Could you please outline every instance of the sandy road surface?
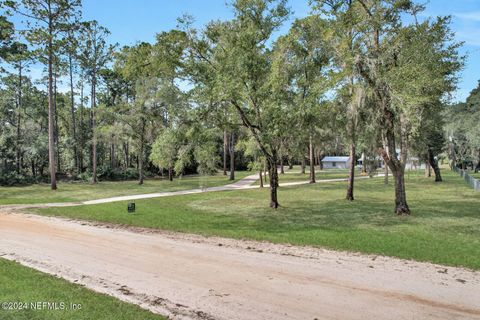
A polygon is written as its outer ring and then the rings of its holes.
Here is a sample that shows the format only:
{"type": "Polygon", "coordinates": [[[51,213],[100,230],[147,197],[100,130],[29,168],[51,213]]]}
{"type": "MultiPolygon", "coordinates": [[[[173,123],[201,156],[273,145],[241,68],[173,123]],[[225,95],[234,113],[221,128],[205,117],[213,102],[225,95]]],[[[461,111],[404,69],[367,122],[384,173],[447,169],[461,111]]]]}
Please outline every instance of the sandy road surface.
{"type": "Polygon", "coordinates": [[[76,282],[98,291],[107,293],[177,319],[403,319],[480,319],[480,273],[461,269],[389,258],[272,244],[151,231],[142,229],[121,229],[62,219],[16,214],[0,214],[0,256],[76,282]]]}

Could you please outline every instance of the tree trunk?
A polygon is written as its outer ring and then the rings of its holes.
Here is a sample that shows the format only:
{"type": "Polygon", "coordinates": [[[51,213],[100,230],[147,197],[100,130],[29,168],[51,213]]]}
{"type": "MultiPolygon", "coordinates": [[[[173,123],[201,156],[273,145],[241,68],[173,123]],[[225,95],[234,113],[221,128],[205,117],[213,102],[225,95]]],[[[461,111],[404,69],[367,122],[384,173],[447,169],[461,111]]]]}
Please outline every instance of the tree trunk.
{"type": "Polygon", "coordinates": [[[388,177],[389,175],[389,171],[387,163],[384,160],[384,184],[387,185],[388,185],[389,181],[388,177]]]}
{"type": "Polygon", "coordinates": [[[277,160],[277,156],[275,151],[273,151],[271,156],[267,158],[267,163],[269,175],[270,189],[270,207],[276,210],[279,206],[277,195],[278,187],[278,181],[277,160]]]}
{"type": "Polygon", "coordinates": [[[301,166],[301,173],[304,174],[305,174],[305,168],[306,166],[305,159],[306,158],[302,157],[301,166]]]}
{"type": "Polygon", "coordinates": [[[285,174],[284,167],[283,156],[281,156],[280,159],[280,172],[281,174],[285,174]]]}
{"type": "Polygon", "coordinates": [[[144,154],[145,134],[146,124],[145,120],[142,120],[142,126],[140,140],[140,149],[138,157],[138,161],[139,179],[139,185],[143,185],[144,181],[143,163],[144,161],[144,154]]]}
{"type": "Polygon", "coordinates": [[[366,158],[365,152],[363,152],[362,155],[362,173],[366,174],[367,173],[366,158]]]}
{"type": "Polygon", "coordinates": [[[480,169],[480,150],[479,148],[478,153],[477,164],[475,168],[475,171],[473,172],[478,173],[480,169]]]}
{"type": "Polygon", "coordinates": [[[400,126],[399,135],[401,159],[399,159],[396,152],[395,121],[394,115],[389,108],[389,97],[384,96],[378,92],[375,92],[382,106],[383,118],[382,124],[385,134],[386,149],[382,149],[381,155],[391,170],[395,180],[395,213],[398,215],[410,215],[410,210],[406,200],[405,181],[404,182],[405,165],[407,157],[407,145],[406,136],[403,131],[404,127],[402,126],[404,120],[400,117],[400,126]]]}
{"type": "Polygon", "coordinates": [[[125,154],[125,164],[127,170],[130,166],[129,148],[129,144],[128,140],[125,144],[124,150],[125,154]]]}
{"type": "Polygon", "coordinates": [[[349,88],[351,100],[348,107],[347,114],[347,134],[350,140],[350,144],[349,167],[349,174],[347,190],[346,198],[349,202],[354,200],[354,181],[355,177],[356,157],[356,131],[358,122],[357,121],[358,108],[357,103],[353,101],[354,93],[354,82],[353,77],[350,77],[350,86],[349,88]]]}
{"type": "Polygon", "coordinates": [[[48,112],[48,125],[49,147],[49,164],[51,183],[51,190],[57,190],[56,177],[55,150],[54,131],[54,123],[55,113],[53,99],[53,47],[52,38],[53,36],[52,23],[53,22],[49,21],[49,32],[48,55],[48,101],[49,105],[48,112]]]}
{"type": "MultiPolygon", "coordinates": [[[[110,156],[110,160],[109,158],[110,166],[113,170],[114,168],[114,146],[113,142],[111,143],[110,144],[109,152],[110,156]]],[[[111,134],[111,140],[109,141],[113,141],[113,137],[111,134]]]]}
{"type": "Polygon", "coordinates": [[[410,215],[410,210],[407,203],[406,196],[404,176],[404,168],[400,166],[397,171],[392,170],[395,178],[395,213],[398,215],[410,215]]]}
{"type": "Polygon", "coordinates": [[[20,61],[19,63],[19,74],[18,101],[17,112],[18,110],[17,117],[17,127],[16,148],[16,165],[17,173],[20,174],[21,168],[22,167],[21,160],[21,122],[22,100],[22,66],[20,61]]]}
{"type": "Polygon", "coordinates": [[[450,156],[449,154],[450,160],[450,169],[453,170],[456,166],[456,157],[455,150],[453,142],[450,142],[450,156]]]}
{"type": "Polygon", "coordinates": [[[260,188],[263,188],[264,186],[263,181],[262,170],[259,171],[260,184],[260,188]]]}
{"type": "Polygon", "coordinates": [[[350,143],[350,157],[349,162],[350,166],[349,171],[348,185],[346,199],[350,201],[354,201],[354,186],[355,166],[356,161],[355,156],[356,149],[354,143],[350,143]]]}
{"type": "Polygon", "coordinates": [[[36,171],[35,166],[35,162],[32,158],[31,163],[31,169],[33,178],[36,179],[36,171]]]}
{"type": "Polygon", "coordinates": [[[425,177],[431,177],[431,173],[429,159],[427,158],[425,162],[425,177]]]}
{"type": "Polygon", "coordinates": [[[78,173],[78,167],[79,163],[77,147],[76,129],[75,108],[74,93],[73,72],[73,65],[72,56],[73,55],[69,54],[69,66],[70,88],[70,100],[72,127],[73,148],[74,156],[74,163],[75,169],[78,173]]]}
{"type": "Polygon", "coordinates": [[[224,141],[223,163],[223,175],[227,176],[227,161],[228,143],[228,134],[226,128],[224,131],[224,141]]]}
{"type": "Polygon", "coordinates": [[[432,148],[428,148],[428,160],[430,165],[433,169],[435,174],[435,182],[441,182],[443,181],[441,175],[440,168],[439,168],[437,160],[436,161],[432,150],[430,149],[432,148]]]}
{"type": "Polygon", "coordinates": [[[140,149],[139,159],[138,166],[139,176],[139,180],[138,184],[141,185],[143,185],[144,181],[143,166],[143,142],[140,149]]]}
{"type": "Polygon", "coordinates": [[[80,149],[78,153],[79,161],[78,168],[78,172],[83,172],[84,170],[84,155],[83,153],[85,145],[85,140],[83,128],[84,122],[84,89],[83,80],[84,82],[83,76],[81,76],[80,89],[80,126],[79,145],[80,149]]]}
{"type": "Polygon", "coordinates": [[[169,167],[168,171],[168,175],[169,181],[173,181],[173,168],[171,167],[169,167]]]}
{"type": "Polygon", "coordinates": [[[229,180],[235,180],[235,135],[232,131],[231,135],[230,144],[229,142],[230,160],[230,175],[229,180]]]}
{"type": "Polygon", "coordinates": [[[92,121],[93,141],[92,152],[93,182],[95,185],[98,181],[97,180],[97,147],[96,124],[96,76],[95,71],[92,75],[91,96],[91,107],[92,121]]]}
{"type": "Polygon", "coordinates": [[[292,170],[293,168],[293,159],[290,157],[289,156],[288,163],[289,170],[292,170]]]}
{"type": "Polygon", "coordinates": [[[316,183],[315,168],[314,149],[313,145],[312,136],[310,136],[309,141],[309,152],[310,170],[310,183],[316,183]]]}
{"type": "Polygon", "coordinates": [[[410,210],[406,198],[405,184],[404,175],[404,166],[397,160],[389,161],[389,166],[391,170],[395,180],[395,213],[398,215],[410,215],[410,210]]]}
{"type": "Polygon", "coordinates": [[[395,180],[395,213],[398,215],[410,215],[410,211],[409,207],[407,203],[405,186],[404,173],[404,168],[400,166],[394,174],[395,180]]]}
{"type": "Polygon", "coordinates": [[[57,79],[58,75],[57,74],[57,70],[55,70],[54,75],[54,101],[53,99],[55,114],[55,136],[56,152],[56,156],[57,172],[61,172],[61,159],[60,155],[59,138],[59,129],[58,120],[57,99],[57,79]]]}
{"type": "Polygon", "coordinates": [[[267,166],[267,162],[265,159],[264,164],[264,179],[266,183],[267,172],[268,164],[267,166]]]}

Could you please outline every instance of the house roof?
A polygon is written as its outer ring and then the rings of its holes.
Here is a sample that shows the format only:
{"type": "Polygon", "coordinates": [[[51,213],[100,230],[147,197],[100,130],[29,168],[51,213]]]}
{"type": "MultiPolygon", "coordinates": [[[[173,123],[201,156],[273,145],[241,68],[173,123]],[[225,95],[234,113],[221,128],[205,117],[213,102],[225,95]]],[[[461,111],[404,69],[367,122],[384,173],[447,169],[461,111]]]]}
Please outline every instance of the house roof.
{"type": "Polygon", "coordinates": [[[349,161],[349,157],[347,156],[327,156],[322,159],[322,162],[347,162],[349,161]]]}

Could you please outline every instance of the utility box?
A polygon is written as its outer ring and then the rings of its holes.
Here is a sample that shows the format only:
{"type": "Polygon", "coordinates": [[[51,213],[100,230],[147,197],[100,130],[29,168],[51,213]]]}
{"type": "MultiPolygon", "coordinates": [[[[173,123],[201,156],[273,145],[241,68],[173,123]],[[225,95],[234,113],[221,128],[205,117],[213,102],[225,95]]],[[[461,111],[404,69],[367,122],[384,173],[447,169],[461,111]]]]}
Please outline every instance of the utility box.
{"type": "Polygon", "coordinates": [[[134,213],[135,211],[135,203],[128,203],[127,209],[128,211],[128,213],[134,213]]]}

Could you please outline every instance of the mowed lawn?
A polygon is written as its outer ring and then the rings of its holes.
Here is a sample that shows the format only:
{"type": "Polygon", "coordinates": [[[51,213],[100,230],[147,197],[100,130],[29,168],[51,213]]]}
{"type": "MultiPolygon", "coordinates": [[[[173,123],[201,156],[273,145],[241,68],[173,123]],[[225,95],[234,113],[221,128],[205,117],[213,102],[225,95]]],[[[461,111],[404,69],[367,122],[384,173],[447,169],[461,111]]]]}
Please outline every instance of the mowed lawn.
{"type": "Polygon", "coordinates": [[[476,172],[472,171],[468,173],[475,178],[475,179],[480,180],[480,172],[474,173],[476,172]]]}
{"type": "Polygon", "coordinates": [[[94,319],[113,320],[134,320],[138,319],[151,320],[161,320],[166,318],[142,309],[136,305],[125,303],[112,297],[91,291],[83,287],[20,265],[20,264],[0,258],[0,319],[5,320],[90,320],[94,319]],[[65,310],[33,310],[31,303],[44,302],[57,303],[57,309],[65,310]],[[20,308],[8,302],[21,303],[24,310],[10,310],[20,308]]]}
{"type": "Polygon", "coordinates": [[[0,205],[13,204],[30,204],[60,202],[69,202],[91,200],[109,197],[150,193],[185,190],[206,187],[211,187],[224,185],[240,180],[251,173],[243,170],[235,173],[235,181],[231,181],[221,173],[214,176],[205,176],[195,175],[176,178],[172,182],[165,179],[146,179],[143,185],[139,185],[137,180],[127,181],[105,182],[100,182],[94,185],[89,183],[78,182],[66,183],[58,183],[58,190],[54,191],[50,190],[50,185],[46,184],[42,184],[14,187],[0,187],[0,205]]]}
{"type": "Polygon", "coordinates": [[[419,174],[407,174],[407,195],[412,213],[412,217],[398,217],[393,214],[394,201],[393,178],[388,186],[383,185],[383,178],[375,178],[356,181],[355,202],[345,201],[346,182],[337,182],[280,188],[279,197],[281,208],[275,211],[268,208],[268,189],[262,189],[208,193],[136,201],[137,211],[134,215],[126,213],[127,202],[68,208],[55,208],[38,210],[40,214],[75,218],[201,234],[269,241],[279,243],[319,246],[334,249],[385,255],[455,266],[463,266],[480,270],[480,193],[476,193],[456,174],[443,169],[444,183],[435,183],[433,178],[426,178],[419,174]]]}

